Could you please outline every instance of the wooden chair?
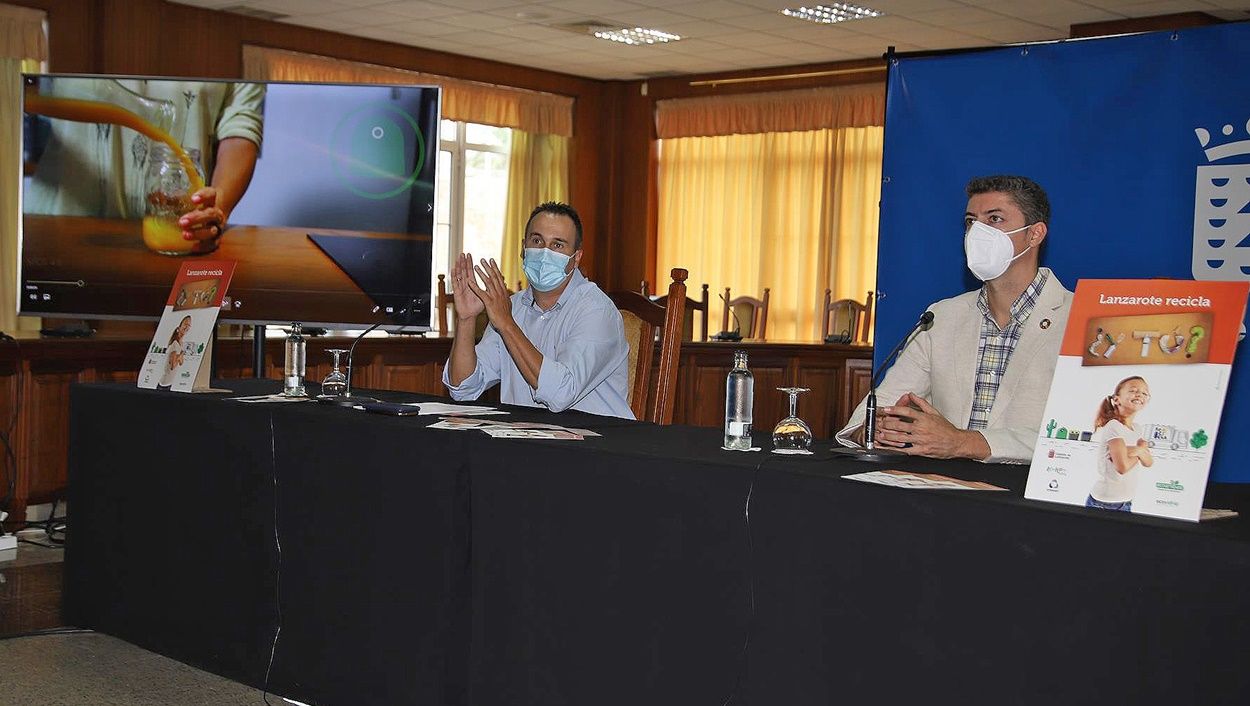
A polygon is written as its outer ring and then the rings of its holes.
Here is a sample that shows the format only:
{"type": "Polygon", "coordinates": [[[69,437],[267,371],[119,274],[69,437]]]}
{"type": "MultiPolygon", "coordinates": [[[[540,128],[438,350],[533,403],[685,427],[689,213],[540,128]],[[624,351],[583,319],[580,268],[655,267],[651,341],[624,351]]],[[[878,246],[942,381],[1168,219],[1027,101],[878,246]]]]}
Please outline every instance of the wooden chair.
{"type": "Polygon", "coordinates": [[[629,346],[629,366],[628,403],[636,418],[664,425],[671,424],[674,410],[679,357],[682,340],[681,334],[687,300],[685,281],[689,274],[685,269],[675,268],[671,271],[672,282],[664,299],[672,305],[661,305],[639,292],[611,292],[609,296],[622,314],[626,339],[629,346]],[[659,360],[657,366],[654,360],[657,332],[660,340],[659,360]]]}
{"type": "Polygon", "coordinates": [[[765,287],[762,299],[744,295],[735,298],[731,296],[730,288],[726,286],[723,300],[725,304],[723,312],[722,327],[723,332],[737,330],[744,339],[766,340],[767,321],[770,293],[770,289],[765,287]],[[731,311],[734,317],[735,329],[730,329],[731,311]],[[745,331],[738,329],[744,322],[747,326],[745,331]]]}
{"type": "MultiPolygon", "coordinates": [[[[682,336],[684,341],[694,341],[694,312],[698,310],[702,314],[701,318],[700,341],[708,341],[709,293],[709,286],[705,282],[702,286],[701,298],[697,300],[686,297],[685,302],[685,310],[682,336]]],[[[655,297],[650,295],[648,283],[644,280],[640,285],[640,293],[663,307],[667,305],[669,295],[655,297]]]]}
{"type": "Polygon", "coordinates": [[[875,292],[868,291],[865,303],[852,299],[831,300],[831,290],[826,288],[821,311],[822,328],[821,335],[824,342],[853,343],[867,343],[870,337],[875,292]]]}
{"type": "Polygon", "coordinates": [[[446,289],[445,275],[440,273],[437,277],[437,286],[436,303],[438,319],[438,331],[440,336],[446,336],[450,334],[448,323],[449,315],[448,313],[453,305],[453,299],[446,289]]]}

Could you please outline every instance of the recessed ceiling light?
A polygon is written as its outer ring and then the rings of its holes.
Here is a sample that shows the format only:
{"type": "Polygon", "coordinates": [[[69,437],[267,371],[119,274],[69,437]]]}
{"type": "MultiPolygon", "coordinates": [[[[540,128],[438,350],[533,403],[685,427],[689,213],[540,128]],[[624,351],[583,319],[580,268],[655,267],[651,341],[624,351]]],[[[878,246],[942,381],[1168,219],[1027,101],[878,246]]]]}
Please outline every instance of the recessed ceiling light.
{"type": "Polygon", "coordinates": [[[629,45],[648,45],[682,40],[681,36],[657,30],[639,27],[629,28],[620,28],[598,27],[592,32],[593,36],[606,40],[629,45]]]}
{"type": "Polygon", "coordinates": [[[869,8],[839,2],[835,2],[827,5],[816,5],[811,7],[787,8],[780,11],[783,15],[813,22],[827,24],[883,16],[884,12],[869,8]]]}
{"type": "Polygon", "coordinates": [[[254,18],[273,21],[289,18],[290,15],[263,9],[251,7],[245,4],[238,4],[219,8],[222,11],[254,18]]]}

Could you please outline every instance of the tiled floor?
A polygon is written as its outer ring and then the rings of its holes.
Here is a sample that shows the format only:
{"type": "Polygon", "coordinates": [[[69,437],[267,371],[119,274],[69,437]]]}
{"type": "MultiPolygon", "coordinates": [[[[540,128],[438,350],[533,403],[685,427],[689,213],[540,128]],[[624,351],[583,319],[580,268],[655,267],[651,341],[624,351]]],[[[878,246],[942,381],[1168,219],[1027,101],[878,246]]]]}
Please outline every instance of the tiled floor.
{"type": "MultiPolygon", "coordinates": [[[[19,541],[16,552],[7,552],[0,556],[0,637],[49,629],[63,626],[61,614],[63,551],[60,547],[37,546],[26,541],[19,541]]],[[[21,539],[48,545],[52,545],[42,532],[25,532],[21,539]]]]}
{"type": "Polygon", "coordinates": [[[63,627],[61,605],[64,550],[51,545],[45,534],[24,532],[15,552],[0,553],[0,706],[35,704],[46,706],[165,706],[169,704],[189,704],[197,706],[244,706],[289,703],[280,698],[171,660],[107,635],[88,632],[38,634],[42,631],[63,627]]]}

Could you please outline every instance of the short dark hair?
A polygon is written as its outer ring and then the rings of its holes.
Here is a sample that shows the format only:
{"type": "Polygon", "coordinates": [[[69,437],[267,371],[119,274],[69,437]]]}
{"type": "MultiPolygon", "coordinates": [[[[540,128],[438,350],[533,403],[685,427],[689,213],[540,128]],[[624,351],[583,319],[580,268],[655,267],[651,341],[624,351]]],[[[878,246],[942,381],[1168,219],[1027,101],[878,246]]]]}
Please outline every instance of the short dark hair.
{"type": "Polygon", "coordinates": [[[1010,175],[996,175],[972,178],[965,188],[967,197],[987,193],[1006,193],[1021,211],[1028,225],[1040,222],[1048,225],[1051,213],[1050,202],[1044,189],[1034,181],[1026,177],[1010,175]]]}
{"type": "Polygon", "coordinates": [[[573,207],[563,202],[549,201],[540,204],[533,209],[526,224],[523,239],[528,235],[530,226],[534,218],[541,213],[568,217],[573,223],[575,227],[575,236],[574,251],[581,250],[583,237],[583,229],[580,217],[573,207]]]}

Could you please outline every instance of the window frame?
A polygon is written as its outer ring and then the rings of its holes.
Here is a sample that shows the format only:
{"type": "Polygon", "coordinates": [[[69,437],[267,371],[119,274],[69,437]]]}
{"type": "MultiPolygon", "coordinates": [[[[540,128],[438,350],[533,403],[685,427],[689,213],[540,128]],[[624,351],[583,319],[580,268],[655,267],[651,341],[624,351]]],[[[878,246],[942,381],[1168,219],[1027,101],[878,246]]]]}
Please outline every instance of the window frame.
{"type": "MultiPolygon", "coordinates": [[[[445,273],[450,273],[456,257],[464,250],[464,244],[466,155],[468,151],[489,152],[502,155],[508,160],[511,155],[511,145],[506,146],[469,142],[467,135],[469,122],[465,121],[452,121],[444,117],[440,123],[440,128],[449,123],[455,124],[455,134],[450,138],[440,129],[439,150],[441,159],[446,151],[450,160],[448,194],[442,195],[436,193],[436,199],[441,196],[449,199],[448,244],[447,258],[444,264],[445,273]]],[[[438,271],[435,267],[435,278],[438,271]]]]}

